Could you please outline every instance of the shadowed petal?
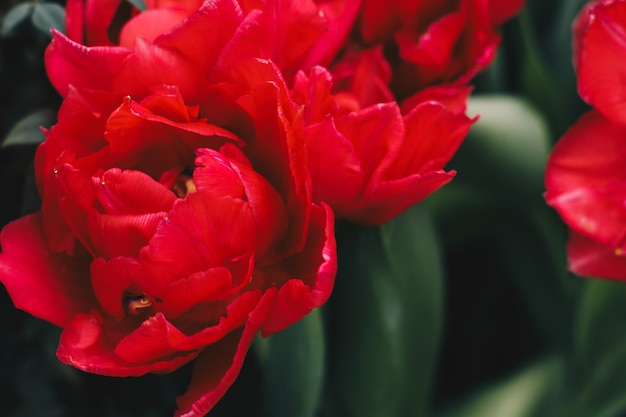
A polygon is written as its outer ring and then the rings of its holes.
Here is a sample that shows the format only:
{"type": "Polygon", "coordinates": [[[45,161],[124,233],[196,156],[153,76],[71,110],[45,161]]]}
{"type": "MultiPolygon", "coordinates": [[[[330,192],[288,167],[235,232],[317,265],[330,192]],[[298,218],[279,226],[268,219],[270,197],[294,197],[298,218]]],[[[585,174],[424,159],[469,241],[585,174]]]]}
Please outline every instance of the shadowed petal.
{"type": "Polygon", "coordinates": [[[242,330],[233,332],[218,342],[204,349],[202,353],[195,362],[191,383],[186,393],[177,399],[178,409],[174,417],[204,417],[223,396],[236,379],[241,369],[246,354],[266,316],[274,295],[274,291],[267,291],[259,302],[255,310],[250,313],[246,325],[242,330]]]}
{"type": "Polygon", "coordinates": [[[578,275],[586,277],[603,278],[614,279],[624,281],[626,276],[626,257],[622,251],[617,251],[609,246],[603,245],[576,232],[572,232],[567,245],[568,269],[578,275]]]}

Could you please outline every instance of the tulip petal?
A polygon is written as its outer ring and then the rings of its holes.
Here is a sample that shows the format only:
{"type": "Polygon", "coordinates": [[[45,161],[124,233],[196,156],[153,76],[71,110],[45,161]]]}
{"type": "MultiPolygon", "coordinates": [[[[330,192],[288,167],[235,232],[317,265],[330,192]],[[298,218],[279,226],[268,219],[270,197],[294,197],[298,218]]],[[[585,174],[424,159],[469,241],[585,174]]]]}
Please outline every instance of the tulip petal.
{"type": "Polygon", "coordinates": [[[97,303],[91,290],[89,279],[89,257],[70,257],[54,254],[48,249],[40,212],[24,217],[6,225],[0,235],[2,250],[0,257],[0,281],[4,284],[16,307],[61,327],[66,326],[77,314],[90,311],[97,303]]]}
{"type": "MultiPolygon", "coordinates": [[[[217,267],[204,271],[200,271],[193,274],[188,277],[176,280],[171,283],[164,294],[162,302],[162,310],[171,320],[176,318],[197,304],[205,302],[221,301],[232,295],[233,283],[233,278],[228,268],[222,267],[217,267]]],[[[252,277],[252,270],[249,269],[248,277],[252,277]]],[[[253,258],[247,257],[248,261],[253,258]]],[[[244,284],[248,282],[245,279],[244,284]]]]}
{"type": "Polygon", "coordinates": [[[626,193],[626,154],[625,149],[626,127],[609,121],[597,111],[593,110],[582,116],[564,135],[557,143],[548,160],[545,177],[546,190],[545,200],[557,210],[565,222],[575,231],[613,248],[626,249],[626,210],[623,197],[626,193]]]}
{"type": "Polygon", "coordinates": [[[440,170],[452,157],[467,135],[472,124],[475,120],[469,119],[465,114],[452,111],[437,102],[426,102],[417,106],[403,117],[405,128],[405,136],[402,151],[388,170],[388,179],[399,179],[407,175],[416,173],[424,174],[434,170],[440,170]]]}
{"type": "Polygon", "coordinates": [[[90,314],[79,314],[62,332],[57,351],[57,356],[62,362],[86,372],[107,376],[125,377],[130,376],[141,376],[151,372],[172,372],[192,360],[198,355],[198,351],[188,352],[178,352],[174,355],[168,357],[156,359],[151,362],[147,361],[136,363],[127,362],[121,358],[112,349],[120,335],[109,329],[119,329],[120,323],[112,319],[102,317],[96,310],[90,314]]]}
{"type": "Polygon", "coordinates": [[[166,217],[167,213],[165,212],[142,214],[102,214],[92,211],[88,217],[88,230],[91,241],[94,247],[94,252],[106,259],[110,259],[116,256],[125,256],[134,257],[138,256],[140,249],[147,245],[161,221],[166,217]]]}
{"type": "Polygon", "coordinates": [[[220,146],[227,140],[239,141],[236,136],[222,128],[203,122],[179,123],[156,114],[127,97],[122,104],[109,118],[107,122],[105,136],[110,145],[110,150],[115,160],[115,166],[142,171],[155,178],[159,178],[164,171],[173,167],[186,166],[193,166],[194,150],[198,147],[220,146]]]}
{"type": "Polygon", "coordinates": [[[139,285],[155,297],[162,298],[168,285],[177,279],[186,277],[196,272],[227,265],[230,261],[254,250],[256,239],[254,222],[247,203],[227,196],[220,198],[208,193],[197,192],[190,194],[183,200],[178,200],[166,219],[162,221],[148,246],[141,251],[140,258],[145,271],[137,277],[139,285]]]}
{"type": "Polygon", "coordinates": [[[262,260],[276,247],[287,231],[288,223],[288,217],[284,203],[276,190],[261,176],[246,164],[241,164],[227,159],[217,152],[207,149],[198,149],[196,163],[197,167],[194,172],[194,179],[198,191],[205,191],[220,196],[229,196],[243,199],[248,202],[257,230],[256,235],[257,259],[262,260]]]}
{"type": "Polygon", "coordinates": [[[57,31],[53,30],[53,40],[46,50],[45,55],[45,63],[49,79],[53,85],[63,97],[67,96],[70,85],[79,88],[110,91],[123,61],[132,53],[125,48],[104,46],[92,47],[87,47],[72,41],[57,31]]]}
{"type": "Polygon", "coordinates": [[[588,10],[588,14],[581,14],[581,19],[586,18],[586,25],[580,22],[576,23],[581,32],[578,34],[576,50],[578,52],[575,58],[577,69],[579,92],[584,100],[595,107],[607,117],[621,123],[626,122],[626,85],[623,81],[626,77],[625,67],[623,63],[626,59],[626,32],[622,22],[626,21],[626,3],[615,1],[613,2],[598,2],[588,10]]]}
{"type": "Polygon", "coordinates": [[[158,313],[142,322],[139,327],[120,341],[115,348],[114,352],[121,359],[130,363],[143,363],[157,361],[162,358],[186,354],[174,347],[186,337],[183,333],[169,322],[162,313],[158,313]]]}
{"type": "Polygon", "coordinates": [[[242,330],[233,332],[218,342],[205,348],[194,364],[194,369],[190,385],[186,393],[177,399],[178,408],[174,417],[204,417],[222,397],[238,376],[247,352],[258,332],[259,328],[267,315],[268,308],[274,296],[273,291],[267,291],[254,309],[249,315],[248,321],[242,330]]]}
{"type": "Polygon", "coordinates": [[[310,213],[311,189],[306,160],[303,115],[289,99],[287,90],[278,70],[270,61],[248,61],[232,71],[238,82],[255,84],[261,75],[274,74],[274,82],[266,82],[256,85],[249,95],[241,96],[237,103],[249,114],[253,116],[253,121],[257,134],[247,144],[246,152],[255,170],[268,180],[284,199],[290,221],[288,236],[284,242],[285,251],[291,253],[301,250],[304,244],[304,234],[307,229],[310,213]]]}
{"type": "Polygon", "coordinates": [[[203,70],[197,66],[194,62],[179,52],[147,41],[142,38],[136,38],[133,53],[129,55],[117,69],[117,73],[112,87],[112,91],[120,91],[133,96],[145,97],[150,93],[151,87],[164,84],[177,86],[185,98],[191,102],[197,101],[199,95],[204,89],[206,83],[203,70]],[[143,74],[139,78],[137,74],[143,74]]]}
{"type": "Polygon", "coordinates": [[[215,1],[207,1],[196,11],[189,16],[183,25],[179,25],[156,39],[155,43],[163,47],[177,51],[197,63],[202,70],[206,72],[214,65],[221,51],[230,40],[244,18],[237,0],[217,0],[215,1]]]}
{"type": "Polygon", "coordinates": [[[188,13],[184,10],[169,8],[147,10],[134,17],[124,25],[120,33],[119,42],[120,46],[130,49],[134,49],[136,38],[140,37],[149,42],[153,42],[158,36],[169,31],[173,27],[187,17],[188,13]]]}
{"type": "Polygon", "coordinates": [[[144,214],[166,212],[170,210],[176,198],[174,193],[141,171],[129,170],[122,170],[114,168],[105,172],[98,178],[93,178],[96,197],[104,212],[110,214],[144,214]]]}
{"type": "Polygon", "coordinates": [[[339,50],[345,45],[348,36],[361,8],[362,0],[344,0],[327,3],[316,4],[320,9],[319,13],[324,16],[327,22],[325,31],[317,39],[313,47],[309,50],[299,66],[300,69],[307,70],[316,65],[329,67],[331,63],[338,54],[339,50]]]}
{"type": "Polygon", "coordinates": [[[309,165],[313,186],[313,198],[316,203],[323,202],[329,204],[339,218],[348,214],[353,207],[355,201],[359,199],[365,187],[365,175],[361,167],[361,162],[358,158],[351,142],[337,130],[333,119],[329,117],[320,123],[307,127],[307,150],[309,154],[309,165]]]}
{"type": "Polygon", "coordinates": [[[332,292],[337,266],[336,244],[334,230],[334,217],[331,209],[323,203],[321,207],[315,205],[312,215],[305,248],[302,252],[284,260],[281,264],[265,270],[260,269],[261,273],[265,274],[270,282],[282,283],[271,306],[267,321],[263,324],[262,331],[263,337],[282,330],[299,320],[313,309],[321,306],[325,303],[332,292]]]}
{"type": "Polygon", "coordinates": [[[512,17],[521,9],[525,2],[525,0],[509,0],[505,1],[497,0],[489,0],[489,5],[488,7],[490,12],[491,20],[493,27],[499,26],[512,17]]]}
{"type": "Polygon", "coordinates": [[[124,310],[123,299],[125,292],[134,289],[140,294],[141,292],[140,288],[135,285],[130,274],[129,264],[136,262],[136,260],[123,257],[116,257],[107,261],[102,258],[98,258],[93,261],[90,268],[92,287],[102,309],[111,316],[117,319],[121,319],[125,317],[126,313],[124,310]]]}
{"type": "Polygon", "coordinates": [[[381,103],[336,119],[337,130],[351,141],[361,164],[361,168],[370,181],[377,181],[391,165],[395,159],[401,152],[401,147],[405,131],[404,124],[398,106],[394,101],[389,103],[381,103]]]}
{"type": "Polygon", "coordinates": [[[400,179],[375,183],[368,187],[354,209],[345,217],[354,222],[365,225],[372,226],[384,224],[408,208],[421,201],[435,191],[453,179],[457,172],[452,171],[446,172],[442,170],[428,172],[423,175],[418,174],[408,175],[400,179]]]}
{"type": "Polygon", "coordinates": [[[614,279],[624,281],[626,276],[626,258],[623,253],[584,236],[575,232],[571,232],[567,247],[568,269],[575,274],[586,277],[614,279]]]}

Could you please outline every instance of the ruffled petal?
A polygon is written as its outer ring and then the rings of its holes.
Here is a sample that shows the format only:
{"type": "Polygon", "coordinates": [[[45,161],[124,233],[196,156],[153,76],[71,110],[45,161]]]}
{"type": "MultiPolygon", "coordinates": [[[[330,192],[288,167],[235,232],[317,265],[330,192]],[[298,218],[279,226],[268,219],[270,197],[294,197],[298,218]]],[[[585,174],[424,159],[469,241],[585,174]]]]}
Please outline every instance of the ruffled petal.
{"type": "MultiPolygon", "coordinates": [[[[241,164],[224,157],[218,152],[207,149],[198,149],[196,163],[197,167],[194,173],[194,180],[198,191],[205,191],[220,196],[228,195],[234,198],[240,198],[248,202],[257,230],[256,234],[257,242],[257,256],[260,262],[273,250],[286,234],[289,220],[284,203],[277,191],[261,176],[246,164],[241,164]]],[[[232,145],[233,151],[239,150],[232,145]]]]}
{"type": "Polygon", "coordinates": [[[405,129],[405,136],[402,151],[390,167],[386,178],[390,180],[397,179],[414,173],[425,174],[430,171],[439,170],[451,159],[467,135],[471,126],[478,118],[470,119],[464,114],[451,110],[439,103],[430,101],[418,105],[403,118],[405,129]]]}
{"type": "Polygon", "coordinates": [[[266,336],[284,329],[302,318],[313,309],[321,306],[326,302],[332,291],[337,268],[336,244],[334,230],[334,217],[331,209],[326,205],[314,206],[307,238],[307,243],[303,251],[287,259],[282,263],[266,270],[261,269],[261,273],[265,275],[270,282],[282,283],[279,288],[267,319],[262,328],[262,334],[266,336]]]}
{"type": "Polygon", "coordinates": [[[141,251],[140,256],[143,271],[137,278],[138,284],[148,292],[158,298],[163,298],[165,290],[170,283],[178,279],[184,278],[199,271],[204,271],[214,267],[227,266],[230,261],[254,250],[256,240],[254,221],[247,203],[241,200],[226,196],[221,198],[207,193],[198,192],[190,194],[183,200],[178,200],[166,219],[162,221],[148,246],[141,251]]]}
{"type": "Polygon", "coordinates": [[[122,104],[110,117],[107,122],[105,136],[110,145],[111,158],[115,161],[114,165],[124,169],[129,168],[145,172],[155,178],[159,178],[168,168],[183,166],[193,166],[194,150],[198,147],[219,147],[227,140],[238,141],[237,137],[228,131],[217,126],[202,122],[180,123],[154,113],[148,109],[126,97],[122,104]]]}
{"type": "Polygon", "coordinates": [[[171,372],[179,368],[186,363],[196,358],[198,351],[186,352],[177,351],[174,355],[156,358],[152,361],[128,362],[118,356],[113,350],[119,336],[112,331],[115,336],[110,337],[111,329],[119,328],[121,324],[113,319],[104,317],[96,311],[92,311],[91,314],[79,314],[62,332],[57,351],[57,356],[62,362],[86,372],[107,376],[125,377],[130,376],[141,376],[151,372],[171,372]]]}
{"type": "Polygon", "coordinates": [[[350,140],[361,163],[361,168],[369,181],[377,181],[390,166],[398,155],[402,152],[403,139],[405,134],[404,124],[396,102],[380,103],[344,117],[336,118],[335,122],[338,130],[342,135],[350,140]]]}
{"type": "Polygon", "coordinates": [[[254,310],[249,314],[246,324],[240,331],[234,331],[216,343],[206,348],[195,362],[191,383],[186,393],[177,399],[178,408],[174,417],[204,417],[222,397],[238,376],[247,352],[257,334],[260,327],[267,315],[268,309],[274,297],[274,291],[267,291],[254,310]]]}
{"type": "Polygon", "coordinates": [[[160,309],[166,314],[168,318],[175,319],[198,304],[226,300],[238,292],[250,282],[254,268],[254,258],[252,253],[248,253],[240,258],[229,263],[228,267],[221,267],[211,268],[206,271],[199,271],[187,277],[174,281],[168,285],[163,297],[160,309]]]}
{"type": "Polygon", "coordinates": [[[303,118],[302,111],[291,102],[279,71],[270,61],[254,60],[242,64],[232,70],[233,81],[242,86],[250,85],[251,92],[240,97],[237,102],[252,118],[256,134],[247,144],[246,152],[255,170],[268,180],[284,199],[290,221],[288,236],[284,242],[283,249],[287,254],[300,251],[304,244],[304,234],[307,229],[310,214],[311,188],[309,174],[307,169],[303,118]]]}

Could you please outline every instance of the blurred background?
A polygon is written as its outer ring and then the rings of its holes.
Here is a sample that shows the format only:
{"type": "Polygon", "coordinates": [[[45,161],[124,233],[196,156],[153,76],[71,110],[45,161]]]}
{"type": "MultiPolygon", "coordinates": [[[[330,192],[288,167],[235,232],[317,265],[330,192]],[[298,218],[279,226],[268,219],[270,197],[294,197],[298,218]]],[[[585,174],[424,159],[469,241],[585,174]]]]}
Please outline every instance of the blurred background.
{"type": "MultiPolygon", "coordinates": [[[[339,259],[353,259],[341,264],[335,292],[325,309],[313,317],[316,323],[294,328],[255,345],[237,382],[209,416],[297,416],[286,402],[313,403],[301,416],[474,416],[479,417],[566,416],[612,417],[626,415],[626,316],[625,289],[618,283],[588,281],[566,272],[565,245],[568,232],[555,213],[543,203],[543,170],[550,148],[586,108],[577,95],[571,50],[571,24],[584,2],[580,0],[529,0],[521,13],[502,28],[502,44],[494,65],[476,78],[468,113],[482,115],[448,168],[458,170],[457,178],[409,213],[416,222],[408,246],[419,250],[418,269],[426,265],[425,289],[409,293],[403,325],[417,350],[399,352],[400,371],[385,366],[384,342],[355,344],[356,339],[372,330],[363,311],[357,324],[345,312],[372,294],[350,279],[368,271],[357,249],[371,241],[370,233],[346,224],[338,224],[339,259]],[[386,404],[359,411],[347,403],[393,386],[418,374],[420,390],[414,393],[421,406],[403,408],[386,404]],[[356,349],[374,365],[368,366],[345,365],[356,349]],[[301,389],[287,400],[276,392],[291,385],[301,389]],[[282,364],[274,362],[278,352],[301,354],[282,364]],[[309,344],[295,349],[294,338],[309,344]]],[[[109,378],[86,374],[59,363],[54,356],[60,330],[15,309],[4,288],[0,288],[0,415],[9,417],[114,416],[156,417],[173,415],[176,396],[184,392],[191,372],[186,367],[172,375],[150,375],[140,378],[109,378]]],[[[33,177],[33,154],[43,136],[38,126],[52,126],[61,99],[47,81],[42,56],[50,39],[49,28],[63,26],[63,2],[4,0],[0,6],[0,195],[0,226],[37,209],[39,203],[33,177]]],[[[392,235],[394,224],[381,230],[392,235]]]]}

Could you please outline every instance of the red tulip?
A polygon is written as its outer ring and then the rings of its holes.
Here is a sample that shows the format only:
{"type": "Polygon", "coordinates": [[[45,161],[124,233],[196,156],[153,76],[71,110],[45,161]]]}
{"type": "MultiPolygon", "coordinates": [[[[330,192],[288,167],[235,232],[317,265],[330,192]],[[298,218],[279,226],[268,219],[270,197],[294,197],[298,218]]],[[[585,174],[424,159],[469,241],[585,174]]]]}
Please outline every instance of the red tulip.
{"type": "Polygon", "coordinates": [[[385,55],[393,67],[392,91],[402,99],[427,86],[452,83],[465,84],[477,73],[487,67],[492,61],[500,41],[495,29],[519,10],[523,4],[523,0],[508,1],[502,0],[420,0],[416,1],[396,0],[364,0],[360,21],[360,30],[361,40],[366,46],[381,43],[385,46],[385,55]]]}
{"type": "Polygon", "coordinates": [[[50,129],[36,156],[36,174],[43,210],[7,225],[1,235],[0,278],[18,307],[64,328],[57,353],[61,360],[87,372],[118,376],[136,376],[151,372],[170,372],[195,359],[194,374],[189,390],[179,399],[177,415],[192,417],[206,414],[235,380],[251,342],[260,331],[265,336],[284,329],[327,301],[332,289],[336,267],[333,212],[324,204],[312,202],[311,179],[306,165],[305,132],[301,107],[292,101],[279,69],[270,61],[252,57],[244,34],[256,20],[242,15],[232,1],[208,2],[171,30],[151,41],[137,38],[132,50],[121,46],[84,47],[57,33],[45,56],[50,77],[64,97],[57,124],[50,129]],[[207,36],[209,30],[219,34],[207,36]]]}
{"type": "MultiPolygon", "coordinates": [[[[572,271],[582,275],[592,275],[615,278],[621,274],[622,266],[612,272],[598,262],[598,257],[593,263],[589,263],[589,256],[583,248],[587,247],[598,251],[588,244],[581,245],[582,239],[595,242],[595,247],[604,247],[602,259],[606,259],[610,253],[615,258],[622,258],[626,247],[626,208],[623,203],[626,193],[626,173],[623,168],[626,163],[626,147],[624,143],[626,132],[626,125],[618,124],[607,119],[596,111],[591,111],[574,124],[559,141],[553,150],[548,161],[545,177],[547,191],[545,195],[546,201],[557,210],[563,219],[581,239],[571,239],[569,260],[572,271]],[[601,266],[597,271],[593,266],[594,264],[601,266]]],[[[616,260],[610,262],[618,265],[624,261],[616,260]]]]}
{"type": "MultiPolygon", "coordinates": [[[[307,69],[315,65],[328,65],[345,42],[360,7],[360,0],[336,0],[330,1],[296,0],[281,1],[267,0],[228,0],[228,12],[223,18],[230,21],[234,17],[245,22],[238,30],[234,40],[240,48],[244,47],[254,52],[254,57],[270,59],[282,69],[284,75],[291,76],[299,69],[307,69]]],[[[68,0],[66,22],[68,37],[76,42],[91,46],[107,46],[118,45],[133,50],[137,38],[151,42],[177,28],[187,18],[194,19],[199,9],[219,9],[222,13],[226,10],[223,4],[227,1],[185,0],[148,0],[144,11],[137,10],[126,1],[116,0],[68,0]]],[[[211,37],[224,35],[223,26],[205,26],[202,32],[211,37]]],[[[195,45],[191,42],[190,46],[196,46],[198,55],[204,53],[202,47],[205,42],[195,45]]],[[[232,36],[226,31],[228,39],[232,36]]]]}
{"type": "Polygon", "coordinates": [[[623,73],[626,67],[620,57],[625,57],[624,34],[626,27],[626,1],[606,0],[589,3],[580,13],[574,24],[574,50],[579,90],[582,98],[596,108],[580,118],[561,138],[550,155],[545,173],[546,201],[555,208],[572,231],[568,247],[569,269],[580,275],[626,280],[626,208],[623,203],[626,196],[626,145],[623,140],[626,135],[626,108],[623,103],[626,93],[623,73]]]}
{"type": "Polygon", "coordinates": [[[626,123],[626,84],[624,80],[626,76],[626,67],[623,63],[626,58],[625,30],[626,22],[626,4],[622,1],[605,1],[591,2],[580,14],[574,24],[574,48],[575,54],[574,61],[577,72],[579,93],[583,99],[607,117],[621,123],[626,123]]]}
{"type": "Polygon", "coordinates": [[[330,204],[338,218],[344,218],[367,225],[375,225],[385,223],[451,180],[456,172],[443,170],[444,165],[449,161],[466,135],[473,121],[465,115],[465,101],[470,90],[466,88],[441,88],[424,91],[408,100],[402,110],[394,101],[384,103],[376,102],[376,96],[384,96],[373,71],[369,79],[371,90],[356,89],[333,93],[332,76],[321,67],[313,68],[308,77],[302,73],[298,74],[293,93],[296,100],[305,104],[305,115],[308,161],[312,179],[314,201],[322,201],[330,204]]]}

